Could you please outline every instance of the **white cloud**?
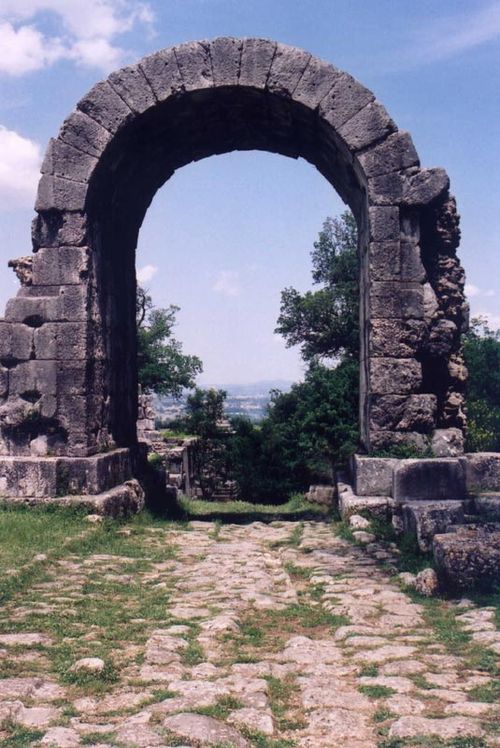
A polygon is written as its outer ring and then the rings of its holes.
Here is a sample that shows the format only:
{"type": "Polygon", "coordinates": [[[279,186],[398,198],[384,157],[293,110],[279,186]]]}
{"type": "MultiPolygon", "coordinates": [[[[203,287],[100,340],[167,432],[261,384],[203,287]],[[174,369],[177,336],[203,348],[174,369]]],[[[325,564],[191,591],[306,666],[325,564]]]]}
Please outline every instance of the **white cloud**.
{"type": "Polygon", "coordinates": [[[438,60],[448,58],[493,40],[500,36],[500,0],[491,1],[466,12],[458,13],[451,16],[443,17],[431,23],[427,17],[426,28],[417,34],[417,53],[422,62],[438,60]]]}
{"type": "Polygon", "coordinates": [[[0,74],[20,75],[44,68],[58,60],[64,58],[85,66],[97,68],[106,72],[121,64],[126,54],[116,43],[116,38],[132,29],[138,24],[151,25],[154,17],[151,7],[146,3],[134,0],[49,0],[0,0],[0,48],[2,52],[0,60],[0,74]],[[45,14],[51,14],[55,19],[59,28],[56,36],[45,36],[40,29],[40,19],[45,14]]]}
{"type": "Polygon", "coordinates": [[[218,275],[212,289],[216,292],[226,296],[238,296],[241,292],[241,287],[239,281],[239,273],[232,271],[221,271],[218,275]]]}
{"type": "Polygon", "coordinates": [[[47,40],[37,29],[31,26],[23,26],[16,30],[9,22],[0,23],[0,48],[2,52],[0,59],[0,72],[12,75],[20,75],[34,71],[52,63],[61,57],[64,53],[64,48],[58,39],[47,40]]]}
{"type": "Polygon", "coordinates": [[[485,290],[480,288],[473,284],[465,284],[465,291],[466,295],[470,298],[478,298],[476,297],[489,298],[493,297],[497,294],[493,289],[489,289],[485,290]]]}
{"type": "Polygon", "coordinates": [[[32,207],[34,202],[37,184],[40,176],[39,172],[41,160],[41,150],[38,144],[0,125],[0,208],[5,209],[13,209],[23,207],[32,207]]]}
{"type": "Polygon", "coordinates": [[[137,281],[141,284],[149,282],[154,276],[157,273],[158,269],[155,265],[147,264],[138,270],[136,275],[137,277],[137,281]]]}

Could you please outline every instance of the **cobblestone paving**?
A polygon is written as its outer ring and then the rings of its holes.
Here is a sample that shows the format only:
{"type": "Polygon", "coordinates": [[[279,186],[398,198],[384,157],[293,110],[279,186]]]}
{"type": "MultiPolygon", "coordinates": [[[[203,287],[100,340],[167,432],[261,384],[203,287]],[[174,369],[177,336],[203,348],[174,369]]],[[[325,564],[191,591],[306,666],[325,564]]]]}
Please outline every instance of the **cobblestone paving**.
{"type": "Polygon", "coordinates": [[[500,746],[493,674],[500,645],[492,608],[474,606],[465,600],[436,605],[452,622],[451,632],[430,627],[427,604],[413,601],[390,576],[391,552],[381,551],[378,559],[335,535],[329,523],[255,523],[244,526],[194,522],[187,526],[151,526],[136,536],[133,528],[122,530],[124,542],[120,553],[77,552],[45,565],[32,584],[12,598],[0,615],[0,745],[11,746],[199,746],[277,748],[362,748],[412,746],[500,746]],[[106,665],[101,673],[75,671],[73,664],[83,657],[100,657],[106,665]]]}

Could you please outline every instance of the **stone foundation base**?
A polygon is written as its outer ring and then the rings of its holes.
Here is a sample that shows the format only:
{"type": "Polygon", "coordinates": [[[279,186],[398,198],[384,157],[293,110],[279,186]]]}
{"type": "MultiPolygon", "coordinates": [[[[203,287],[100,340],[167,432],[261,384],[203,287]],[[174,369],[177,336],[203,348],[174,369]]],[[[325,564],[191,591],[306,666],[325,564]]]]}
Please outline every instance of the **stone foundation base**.
{"type": "Polygon", "coordinates": [[[136,479],[132,479],[103,493],[92,495],[70,495],[54,497],[11,497],[7,500],[9,504],[32,506],[55,506],[80,508],[90,514],[97,514],[116,519],[125,517],[137,513],[143,509],[145,504],[145,496],[143,488],[136,479]]]}
{"type": "Polygon", "coordinates": [[[383,458],[353,455],[350,465],[350,475],[338,474],[336,478],[339,512],[344,520],[355,514],[362,514],[370,518],[390,520],[397,533],[412,534],[422,552],[433,552],[439,575],[444,588],[465,590],[469,587],[489,587],[498,582],[500,571],[500,453],[476,453],[455,457],[411,459],[383,458]]]}

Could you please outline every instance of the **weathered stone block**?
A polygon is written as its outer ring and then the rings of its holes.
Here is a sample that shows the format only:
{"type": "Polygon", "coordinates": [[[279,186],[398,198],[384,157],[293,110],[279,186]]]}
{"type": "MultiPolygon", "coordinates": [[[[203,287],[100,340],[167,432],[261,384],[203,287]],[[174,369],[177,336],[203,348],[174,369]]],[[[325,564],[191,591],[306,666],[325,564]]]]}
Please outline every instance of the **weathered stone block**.
{"type": "Polygon", "coordinates": [[[57,367],[55,361],[45,361],[31,360],[19,364],[10,370],[9,384],[10,392],[18,394],[22,396],[25,393],[37,392],[41,394],[54,395],[57,393],[57,367]]]}
{"type": "Polygon", "coordinates": [[[41,169],[42,174],[47,175],[53,175],[78,182],[88,182],[94,170],[98,163],[97,157],[87,154],[59,139],[51,139],[49,143],[41,169]]]}
{"type": "Polygon", "coordinates": [[[380,140],[396,130],[396,125],[390,117],[383,106],[378,101],[371,101],[356,114],[348,120],[339,129],[339,133],[346,143],[349,148],[355,151],[365,148],[375,141],[380,140]]]}
{"type": "Polygon", "coordinates": [[[458,532],[436,535],[433,542],[433,553],[438,569],[438,573],[444,587],[453,590],[483,589],[488,590],[498,583],[500,576],[500,525],[496,524],[479,527],[465,526],[458,532]]]}
{"type": "Polygon", "coordinates": [[[406,181],[403,196],[403,202],[407,205],[413,207],[428,205],[443,196],[448,190],[450,185],[448,176],[444,169],[440,168],[433,168],[429,169],[422,169],[406,181]]]}
{"type": "Polygon", "coordinates": [[[182,90],[183,83],[181,74],[178,67],[176,55],[174,49],[167,49],[148,56],[142,59],[139,64],[143,71],[158,101],[164,101],[172,95],[182,90]]]}
{"type": "Polygon", "coordinates": [[[64,142],[83,152],[95,157],[99,158],[110,141],[112,136],[111,132],[86,114],[80,111],[75,111],[65,120],[57,137],[64,142]]]}
{"type": "MultiPolygon", "coordinates": [[[[340,75],[336,77],[333,87],[321,102],[318,110],[321,117],[332,125],[340,134],[340,127],[350,120],[369,104],[374,101],[374,97],[371,91],[367,89],[346,73],[340,71],[340,75]]],[[[360,134],[359,126],[356,133],[360,134]]]]}
{"type": "Polygon", "coordinates": [[[354,493],[360,496],[381,496],[386,497],[391,495],[392,490],[393,472],[398,459],[391,458],[378,458],[354,454],[350,463],[353,479],[353,485],[354,493]]]}
{"type": "Polygon", "coordinates": [[[316,109],[320,103],[327,95],[331,91],[336,80],[340,78],[343,73],[333,66],[313,58],[311,58],[294,91],[293,98],[311,109],[316,109]]]}
{"type": "Polygon", "coordinates": [[[369,268],[371,278],[375,281],[393,280],[400,277],[401,271],[401,251],[399,239],[394,241],[376,242],[371,242],[369,246],[369,268]]]}
{"type": "Polygon", "coordinates": [[[490,452],[466,453],[464,462],[466,471],[467,489],[472,493],[481,493],[487,491],[500,491],[500,453],[490,452]]]}
{"type": "Polygon", "coordinates": [[[5,359],[28,360],[31,354],[33,345],[33,328],[23,324],[0,321],[0,359],[5,359]]]}
{"type": "Polygon", "coordinates": [[[35,358],[39,360],[53,360],[57,359],[57,333],[61,323],[53,323],[49,322],[42,325],[42,326],[33,329],[33,349],[35,354],[35,358]]]}
{"type": "Polygon", "coordinates": [[[90,90],[88,94],[79,101],[77,105],[77,109],[87,115],[101,125],[111,133],[115,133],[124,125],[132,120],[135,116],[130,108],[113,89],[107,81],[103,81],[98,83],[90,90]]]}
{"type": "Polygon", "coordinates": [[[482,520],[488,522],[496,522],[500,523],[500,492],[490,492],[477,495],[474,499],[475,510],[482,520]]]}
{"type": "Polygon", "coordinates": [[[416,391],[420,387],[422,380],[422,371],[421,364],[414,359],[408,358],[403,358],[399,359],[386,357],[387,358],[374,358],[370,360],[370,387],[372,394],[410,394],[416,391]]]}
{"type": "Polygon", "coordinates": [[[295,89],[311,57],[309,53],[299,49],[278,43],[266,85],[269,91],[290,96],[295,89]]]}
{"type": "Polygon", "coordinates": [[[387,356],[397,358],[408,358],[414,356],[421,348],[425,338],[426,328],[424,320],[408,319],[391,319],[375,318],[371,320],[370,353],[373,357],[387,356]]]}
{"type": "Polygon", "coordinates": [[[48,497],[56,495],[56,464],[54,459],[44,459],[25,457],[0,457],[0,497],[6,499],[19,496],[32,497],[48,497]]]}
{"type": "Polygon", "coordinates": [[[60,319],[68,322],[84,320],[87,318],[88,310],[88,289],[86,283],[82,283],[77,285],[66,285],[61,287],[60,296],[60,319]]]}
{"type": "Polygon", "coordinates": [[[58,495],[73,494],[97,494],[110,489],[132,478],[132,468],[130,450],[126,449],[119,449],[108,453],[82,458],[59,458],[57,462],[57,481],[58,495]]]}
{"type": "Polygon", "coordinates": [[[261,89],[265,88],[271,65],[276,49],[276,43],[265,39],[245,39],[243,42],[239,82],[243,86],[248,86],[261,89]]]}
{"type": "Polygon", "coordinates": [[[333,506],[333,501],[335,493],[335,490],[333,486],[323,485],[311,485],[308,492],[306,493],[305,497],[308,502],[328,506],[333,506]]]}
{"type": "Polygon", "coordinates": [[[87,365],[85,360],[73,361],[72,360],[58,361],[57,372],[58,393],[62,394],[77,395],[84,395],[88,390],[89,379],[87,371],[87,365]]]}
{"type": "Polygon", "coordinates": [[[370,228],[370,238],[372,242],[399,241],[400,237],[399,208],[392,206],[375,206],[369,208],[370,228]]]}
{"type": "Polygon", "coordinates": [[[210,47],[210,54],[212,65],[213,80],[216,86],[238,85],[241,56],[243,44],[244,40],[226,37],[220,37],[211,42],[210,47]]]}
{"type": "Polygon", "coordinates": [[[372,427],[386,430],[431,432],[435,426],[437,406],[437,399],[435,395],[429,394],[417,394],[408,396],[389,395],[373,397],[370,415],[370,423],[372,427]]]}
{"type": "Polygon", "coordinates": [[[464,451],[464,436],[462,430],[457,428],[451,428],[447,429],[436,429],[432,437],[431,448],[435,457],[454,457],[461,456],[464,451]]]}
{"type": "Polygon", "coordinates": [[[430,439],[426,434],[415,432],[398,432],[391,430],[377,429],[370,429],[370,448],[373,450],[398,450],[402,448],[411,448],[416,453],[424,455],[428,453],[430,439]]]}
{"type": "Polygon", "coordinates": [[[409,132],[400,131],[392,134],[381,142],[374,145],[362,153],[358,153],[356,157],[365,175],[368,177],[391,172],[392,171],[398,171],[419,165],[419,159],[409,132]]]}
{"type": "Polygon", "coordinates": [[[134,112],[138,113],[142,113],[156,104],[156,98],[139,64],[123,68],[111,74],[107,80],[110,85],[134,112]]]}
{"type": "Polygon", "coordinates": [[[369,296],[371,312],[374,318],[383,318],[424,319],[424,291],[422,285],[415,283],[387,282],[373,281],[370,286],[369,296]]]}
{"type": "Polygon", "coordinates": [[[368,183],[368,191],[371,205],[398,205],[401,201],[403,193],[403,184],[404,176],[399,172],[388,172],[388,173],[369,178],[368,183]]]}
{"type": "Polygon", "coordinates": [[[57,176],[47,175],[43,175],[39,182],[37,195],[35,205],[35,210],[39,212],[56,210],[65,211],[83,211],[85,207],[87,184],[74,181],[57,176]]]}
{"type": "Polygon", "coordinates": [[[358,514],[366,515],[383,520],[387,520],[388,514],[388,498],[383,496],[361,496],[354,494],[351,486],[344,480],[339,478],[337,481],[338,505],[339,511],[343,519],[348,519],[351,515],[358,514]]]}
{"type": "Polygon", "coordinates": [[[413,459],[401,460],[395,468],[392,494],[395,500],[402,502],[417,500],[463,500],[466,495],[465,472],[459,459],[447,458],[435,459],[413,459]]]}
{"type": "Polygon", "coordinates": [[[464,514],[462,502],[451,500],[439,502],[423,501],[405,503],[402,508],[403,525],[405,532],[416,537],[420,551],[427,552],[431,550],[433,537],[437,534],[446,532],[448,527],[455,524],[460,524],[464,522],[464,514]]]}
{"type": "Polygon", "coordinates": [[[44,285],[79,284],[89,271],[89,249],[82,247],[59,247],[57,248],[41,248],[33,257],[33,282],[37,285],[44,285]]]}
{"type": "Polygon", "coordinates": [[[406,241],[401,241],[401,281],[423,283],[426,278],[426,272],[421,259],[421,255],[420,246],[414,242],[406,241]]]}
{"type": "Polygon", "coordinates": [[[178,67],[181,75],[183,87],[186,91],[196,90],[211,87],[213,82],[210,56],[208,43],[194,42],[190,42],[174,47],[178,67]]]}

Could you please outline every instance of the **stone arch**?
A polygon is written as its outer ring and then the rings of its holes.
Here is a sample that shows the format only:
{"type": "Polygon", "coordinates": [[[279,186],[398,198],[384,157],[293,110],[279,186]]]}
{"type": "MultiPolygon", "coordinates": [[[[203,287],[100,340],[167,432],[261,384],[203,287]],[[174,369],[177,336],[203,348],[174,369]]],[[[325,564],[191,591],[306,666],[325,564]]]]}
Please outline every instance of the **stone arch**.
{"type": "Polygon", "coordinates": [[[8,301],[5,318],[0,323],[0,449],[11,469],[23,472],[23,460],[35,458],[39,478],[52,459],[71,473],[72,459],[97,466],[106,477],[68,485],[74,491],[92,493],[131,477],[130,452],[136,445],[137,388],[135,366],[135,250],[139,228],[156,190],[179,168],[191,161],[233,150],[261,149],[307,160],[321,172],[353,210],[358,223],[360,263],[361,369],[360,421],[363,445],[367,450],[409,444],[425,450],[437,430],[447,429],[460,446],[464,424],[463,395],[465,372],[460,354],[460,334],[468,317],[463,294],[463,273],[455,253],[459,242],[458,218],[446,173],[441,169],[422,169],[409,133],[400,131],[372,93],[346,73],[301,50],[267,40],[220,38],[210,41],[186,43],[145,57],[137,64],[113,73],[81,99],[47,149],[35,209],[32,258],[15,264],[23,284],[16,297],[8,301]],[[120,457],[91,458],[112,452],[120,457]]]}

